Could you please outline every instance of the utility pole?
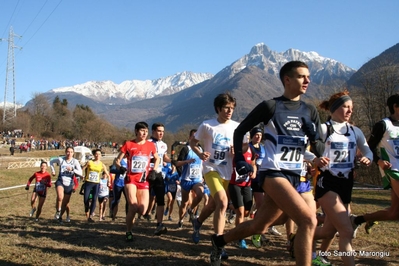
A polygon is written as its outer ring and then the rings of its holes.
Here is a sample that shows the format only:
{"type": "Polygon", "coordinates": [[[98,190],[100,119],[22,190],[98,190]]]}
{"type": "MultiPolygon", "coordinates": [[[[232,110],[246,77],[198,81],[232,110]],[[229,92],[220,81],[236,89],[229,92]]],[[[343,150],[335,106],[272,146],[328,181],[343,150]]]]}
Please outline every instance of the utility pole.
{"type": "Polygon", "coordinates": [[[7,57],[6,76],[4,96],[3,117],[3,126],[7,127],[11,121],[16,117],[16,108],[15,85],[15,75],[14,52],[14,48],[21,48],[14,45],[14,37],[22,38],[21,36],[14,34],[12,26],[10,30],[8,39],[0,39],[0,41],[8,41],[8,53],[7,57]]]}

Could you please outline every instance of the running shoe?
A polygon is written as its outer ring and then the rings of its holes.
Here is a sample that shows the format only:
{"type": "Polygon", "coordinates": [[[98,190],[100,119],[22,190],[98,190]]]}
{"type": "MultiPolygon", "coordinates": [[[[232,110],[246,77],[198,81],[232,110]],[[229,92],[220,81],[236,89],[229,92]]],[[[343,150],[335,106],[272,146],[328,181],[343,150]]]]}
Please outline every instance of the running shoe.
{"type": "Polygon", "coordinates": [[[36,207],[33,207],[30,212],[29,216],[32,217],[36,211],[36,207]]]}
{"type": "Polygon", "coordinates": [[[63,225],[64,224],[62,218],[61,217],[57,220],[60,225],[63,225]]]}
{"type": "Polygon", "coordinates": [[[294,258],[295,258],[294,247],[294,243],[296,234],[292,233],[289,235],[290,247],[289,245],[289,250],[288,250],[290,254],[291,257],[294,258]]]}
{"type": "Polygon", "coordinates": [[[371,232],[371,228],[375,225],[379,223],[376,221],[367,221],[365,225],[365,230],[367,234],[370,234],[371,232]]]}
{"type": "Polygon", "coordinates": [[[161,235],[167,233],[167,228],[161,223],[156,229],[154,233],[154,235],[160,236],[161,235]]]}
{"type": "Polygon", "coordinates": [[[56,212],[54,216],[54,217],[56,220],[60,218],[60,211],[56,211],[56,212]]]}
{"type": "Polygon", "coordinates": [[[223,260],[227,260],[229,258],[228,254],[225,249],[224,247],[222,250],[221,259],[223,260]]]}
{"type": "Polygon", "coordinates": [[[257,235],[253,235],[251,239],[253,244],[256,248],[260,248],[262,246],[261,239],[261,235],[259,234],[255,234],[257,235]]]}
{"type": "Polygon", "coordinates": [[[271,227],[269,227],[268,232],[270,234],[277,236],[281,236],[282,234],[273,226],[271,227]]]}
{"type": "Polygon", "coordinates": [[[243,239],[241,240],[239,240],[238,244],[239,248],[243,249],[247,249],[247,245],[245,240],[243,239]]]}
{"type": "Polygon", "coordinates": [[[332,263],[328,260],[327,256],[318,256],[321,262],[322,262],[326,265],[332,265],[332,263]]]}
{"type": "Polygon", "coordinates": [[[218,247],[215,242],[215,240],[217,236],[218,235],[214,234],[211,237],[212,246],[212,250],[210,256],[210,258],[211,266],[220,266],[221,264],[222,257],[223,247],[218,247]]]}
{"type": "Polygon", "coordinates": [[[261,244],[264,245],[270,242],[271,241],[267,238],[266,237],[264,234],[261,234],[261,244]]]}
{"type": "Polygon", "coordinates": [[[194,219],[192,222],[193,227],[193,231],[192,238],[194,243],[197,244],[199,243],[200,239],[200,231],[201,225],[198,221],[198,219],[194,219]]]}
{"type": "Polygon", "coordinates": [[[287,251],[291,250],[290,249],[291,242],[292,241],[288,240],[287,239],[286,246],[287,251]]]}
{"type": "Polygon", "coordinates": [[[132,232],[126,232],[126,241],[128,242],[132,242],[133,241],[133,237],[132,232]]]}
{"type": "Polygon", "coordinates": [[[193,209],[188,209],[186,213],[190,214],[189,215],[189,222],[193,222],[191,221],[195,220],[195,215],[193,211],[191,210],[193,209]]]}
{"type": "Polygon", "coordinates": [[[168,221],[173,221],[172,217],[170,215],[168,218],[168,221]]]}
{"type": "Polygon", "coordinates": [[[147,214],[142,217],[146,219],[149,221],[152,219],[151,216],[152,215],[147,214]]]}
{"type": "Polygon", "coordinates": [[[235,211],[231,211],[228,217],[228,223],[233,224],[235,220],[236,216],[237,215],[233,212],[235,211]]]}
{"type": "Polygon", "coordinates": [[[37,218],[36,217],[35,222],[39,222],[39,219],[37,218]]]}
{"type": "Polygon", "coordinates": [[[66,217],[66,222],[69,223],[71,222],[71,220],[69,216],[66,217]]]}
{"type": "Polygon", "coordinates": [[[312,260],[312,266],[329,266],[332,264],[327,260],[326,260],[322,257],[321,256],[317,256],[316,258],[312,260]]]}
{"type": "Polygon", "coordinates": [[[356,238],[357,232],[358,229],[360,225],[356,224],[355,221],[354,221],[357,216],[352,214],[350,215],[350,219],[353,229],[353,238],[356,238]]]}
{"type": "Polygon", "coordinates": [[[95,222],[93,218],[91,217],[89,217],[88,220],[89,223],[94,223],[95,222]]]}
{"type": "Polygon", "coordinates": [[[164,216],[167,216],[168,214],[169,209],[167,207],[164,212],[164,216]]]}
{"type": "Polygon", "coordinates": [[[179,221],[177,227],[177,229],[182,229],[183,227],[183,221],[179,221]]]}

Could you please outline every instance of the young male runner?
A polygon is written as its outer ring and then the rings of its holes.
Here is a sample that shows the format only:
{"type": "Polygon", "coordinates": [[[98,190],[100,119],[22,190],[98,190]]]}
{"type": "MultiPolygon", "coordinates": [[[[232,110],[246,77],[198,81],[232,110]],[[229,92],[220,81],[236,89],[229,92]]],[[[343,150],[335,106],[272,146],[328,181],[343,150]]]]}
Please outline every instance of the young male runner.
{"type": "Polygon", "coordinates": [[[212,235],[212,246],[211,261],[212,265],[220,265],[222,250],[226,243],[239,240],[252,235],[265,233],[271,225],[284,223],[288,216],[299,226],[295,241],[295,255],[297,265],[311,265],[312,241],[317,222],[315,214],[308,206],[304,200],[295,189],[300,182],[300,175],[308,138],[314,147],[318,139],[318,130],[320,126],[319,116],[315,107],[300,100],[300,96],[305,93],[310,82],[308,66],[304,63],[299,61],[292,61],[285,64],[280,71],[280,78],[284,87],[284,92],[282,96],[262,102],[242,121],[235,131],[234,136],[234,147],[237,172],[242,175],[254,170],[243,158],[242,141],[244,134],[260,123],[264,122],[264,130],[266,157],[262,162],[259,176],[262,187],[266,194],[263,202],[254,219],[243,223],[223,235],[212,235]]]}

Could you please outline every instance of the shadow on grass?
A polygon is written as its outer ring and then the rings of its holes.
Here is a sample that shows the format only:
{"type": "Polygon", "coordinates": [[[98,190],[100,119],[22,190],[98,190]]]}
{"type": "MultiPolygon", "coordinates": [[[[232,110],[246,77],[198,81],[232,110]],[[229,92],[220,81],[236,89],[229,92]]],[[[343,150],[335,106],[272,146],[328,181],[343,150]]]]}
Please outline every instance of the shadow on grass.
{"type": "Polygon", "coordinates": [[[9,266],[19,266],[22,264],[18,263],[14,263],[9,261],[1,260],[0,261],[0,265],[9,266]]]}
{"type": "MultiPolygon", "coordinates": [[[[15,234],[28,240],[32,239],[49,242],[48,238],[59,244],[52,246],[47,245],[43,246],[32,244],[32,241],[25,241],[16,245],[22,248],[48,254],[57,254],[63,258],[75,259],[83,262],[92,261],[99,265],[189,265],[194,266],[208,264],[211,247],[208,234],[202,237],[201,242],[197,245],[191,242],[191,227],[178,230],[171,225],[167,234],[162,236],[153,236],[156,224],[145,221],[138,221],[133,228],[134,241],[130,242],[125,242],[125,227],[123,223],[96,222],[92,223],[77,221],[60,225],[57,221],[43,219],[37,223],[25,217],[15,216],[0,218],[0,227],[8,233],[15,234]],[[71,244],[75,248],[70,248],[71,244]]],[[[266,254],[260,250],[251,249],[243,250],[229,245],[227,249],[230,255],[227,265],[264,265],[258,261],[245,261],[249,258],[264,258],[276,256],[281,259],[283,247],[279,247],[280,251],[275,250],[266,254]]],[[[210,226],[204,225],[204,231],[211,230],[210,226]]]]}

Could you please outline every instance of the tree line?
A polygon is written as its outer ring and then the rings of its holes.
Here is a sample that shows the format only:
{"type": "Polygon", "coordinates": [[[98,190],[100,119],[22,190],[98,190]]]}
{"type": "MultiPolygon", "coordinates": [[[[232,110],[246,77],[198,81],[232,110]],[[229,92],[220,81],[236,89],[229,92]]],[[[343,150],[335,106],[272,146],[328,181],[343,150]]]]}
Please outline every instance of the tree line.
{"type": "MultiPolygon", "coordinates": [[[[126,140],[134,138],[134,128],[119,128],[94,113],[89,106],[81,104],[71,109],[66,98],[61,100],[57,95],[51,104],[43,94],[35,94],[32,100],[32,104],[29,108],[17,110],[17,117],[5,124],[1,121],[2,130],[21,129],[25,132],[38,138],[57,139],[71,139],[88,140],[94,142],[111,142],[122,143],[126,140]]],[[[347,87],[354,104],[354,111],[352,115],[352,122],[361,129],[368,139],[374,124],[383,118],[389,116],[389,112],[386,106],[386,99],[391,95],[398,92],[399,86],[399,65],[387,61],[383,61],[371,69],[360,74],[354,85],[347,87]]],[[[376,185],[381,185],[381,179],[377,168],[375,164],[370,167],[361,167],[357,170],[356,181],[376,185]]],[[[164,140],[170,148],[175,141],[186,141],[190,130],[198,127],[198,125],[183,125],[177,132],[170,132],[165,124],[166,130],[164,140]]],[[[328,113],[318,108],[322,123],[328,119],[328,113]]],[[[333,91],[325,91],[323,95],[329,95],[347,88],[345,84],[333,91]]],[[[317,107],[323,99],[311,99],[311,103],[317,107]]],[[[4,110],[0,109],[0,116],[4,110]]]]}

